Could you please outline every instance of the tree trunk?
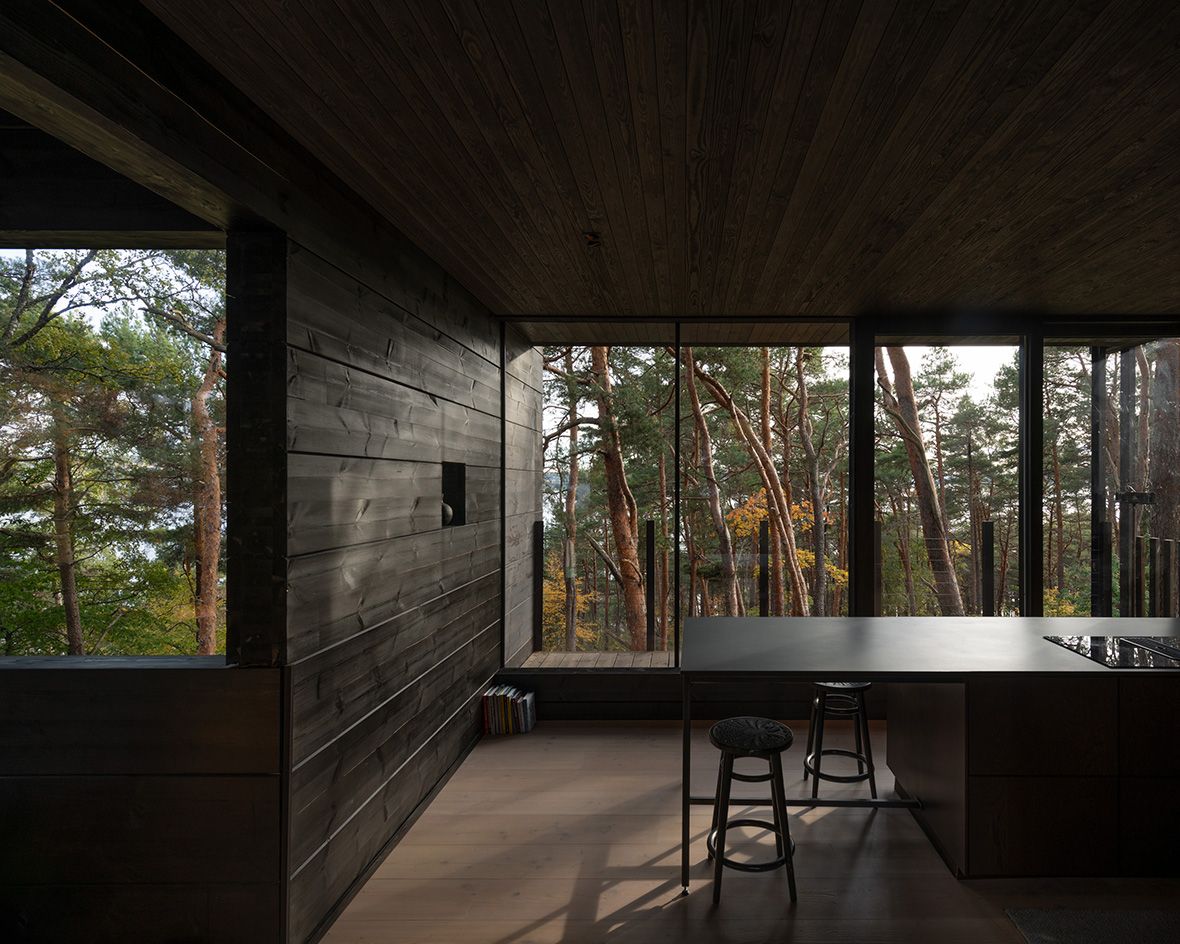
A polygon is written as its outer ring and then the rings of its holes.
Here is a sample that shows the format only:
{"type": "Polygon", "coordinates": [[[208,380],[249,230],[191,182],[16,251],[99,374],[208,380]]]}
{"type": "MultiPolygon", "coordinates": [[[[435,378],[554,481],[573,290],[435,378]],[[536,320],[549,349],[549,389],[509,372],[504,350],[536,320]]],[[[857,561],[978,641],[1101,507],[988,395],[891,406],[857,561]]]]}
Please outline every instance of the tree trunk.
{"type": "Polygon", "coordinates": [[[58,571],[68,650],[69,655],[85,655],[77,583],[77,566],[75,556],[74,527],[74,497],[70,446],[64,418],[55,412],[53,430],[54,460],[54,510],[55,558],[58,571]]]}
{"type": "Polygon", "coordinates": [[[1138,370],[1138,390],[1137,445],[1136,456],[1137,460],[1135,488],[1144,490],[1148,489],[1148,476],[1151,406],[1151,392],[1152,371],[1146,355],[1145,345],[1140,345],[1135,348],[1135,353],[1138,370]]]}
{"type": "Polygon", "coordinates": [[[735,616],[740,615],[736,562],[732,538],[721,507],[721,495],[716,476],[711,435],[702,408],[695,380],[696,370],[692,347],[684,347],[683,352],[685,368],[685,380],[696,427],[702,462],[700,467],[705,477],[707,500],[711,518],[717,534],[722,593],[726,615],[735,616]]]}
{"type": "MultiPolygon", "coordinates": [[[[196,459],[194,471],[194,546],[196,561],[196,582],[194,606],[197,629],[197,654],[211,655],[217,652],[217,638],[222,511],[218,429],[209,411],[209,401],[221,372],[222,354],[212,347],[202,383],[191,399],[193,432],[196,446],[196,459]]],[[[214,329],[214,338],[220,344],[224,344],[225,322],[219,319],[214,329]]]]}
{"type": "Polygon", "coordinates": [[[1149,488],[1155,495],[1155,503],[1150,507],[1152,536],[1168,540],[1180,540],[1180,338],[1158,342],[1151,391],[1151,428],[1149,470],[1149,488]]]}
{"type": "Polygon", "coordinates": [[[768,496],[768,506],[772,501],[777,511],[777,524],[784,551],[786,568],[790,576],[790,589],[793,615],[807,616],[810,612],[803,575],[798,560],[788,501],[771,456],[762,447],[760,438],[753,429],[749,419],[721,384],[697,367],[698,378],[708,386],[715,402],[727,410],[733,419],[737,432],[757,466],[768,496]]]}
{"type": "MultiPolygon", "coordinates": [[[[785,594],[783,564],[783,550],[773,505],[768,500],[767,511],[769,520],[770,612],[771,616],[782,616],[785,608],[785,594]]],[[[773,454],[773,444],[771,426],[770,381],[770,367],[769,348],[762,347],[762,434],[763,446],[769,456],[773,454]]],[[[784,473],[789,474],[789,469],[784,463],[784,473]]]]}
{"type": "Polygon", "coordinates": [[[660,602],[659,613],[660,633],[659,642],[661,651],[666,651],[669,634],[668,629],[669,565],[669,533],[667,511],[667,491],[666,458],[663,448],[660,454],[658,468],[660,503],[660,522],[662,542],[660,576],[660,602]]]}
{"type": "Polygon", "coordinates": [[[823,503],[823,482],[820,472],[820,456],[814,444],[812,423],[809,414],[809,398],[804,369],[804,348],[799,346],[796,355],[796,368],[800,442],[805,454],[813,521],[812,528],[812,549],[814,554],[812,611],[822,616],[827,610],[826,531],[823,503]]]}
{"type": "Polygon", "coordinates": [[[1054,554],[1053,539],[1049,544],[1049,563],[1053,565],[1051,586],[1055,587],[1059,592],[1064,589],[1065,577],[1064,497],[1063,493],[1061,467],[1057,441],[1053,441],[1051,450],[1054,491],[1051,513],[1053,520],[1053,533],[1056,545],[1054,554]]]}
{"type": "Polygon", "coordinates": [[[909,363],[903,348],[892,346],[887,348],[894,373],[894,384],[889,381],[880,347],[876,352],[876,363],[880,387],[884,394],[885,409],[891,415],[903,441],[913,476],[925,543],[941,615],[964,616],[964,608],[951,557],[946,524],[923,441],[909,363]]]}
{"type": "Polygon", "coordinates": [[[646,606],[643,575],[639,563],[637,533],[638,525],[636,503],[628,485],[623,461],[620,436],[614,415],[611,383],[608,366],[608,347],[595,345],[591,350],[591,359],[602,438],[602,450],[607,502],[619,568],[622,575],[622,593],[627,626],[633,651],[644,651],[646,647],[646,606]]]}
{"type": "Polygon", "coordinates": [[[577,650],[577,561],[576,542],[577,538],[576,497],[579,473],[578,450],[579,426],[574,422],[578,415],[578,399],[577,382],[574,377],[573,349],[566,350],[565,367],[570,427],[568,433],[568,473],[564,512],[565,538],[563,549],[565,648],[571,653],[577,650]]]}

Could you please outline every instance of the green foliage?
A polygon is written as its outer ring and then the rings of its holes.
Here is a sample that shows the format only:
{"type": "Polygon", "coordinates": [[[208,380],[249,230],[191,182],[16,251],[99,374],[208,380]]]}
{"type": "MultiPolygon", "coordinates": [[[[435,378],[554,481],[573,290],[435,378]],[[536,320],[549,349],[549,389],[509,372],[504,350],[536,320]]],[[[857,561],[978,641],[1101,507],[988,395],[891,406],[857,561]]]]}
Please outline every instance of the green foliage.
{"type": "MultiPolygon", "coordinates": [[[[209,346],[181,325],[207,334],[224,314],[224,254],[220,252],[41,252],[0,255],[0,481],[0,655],[60,654],[67,651],[60,556],[62,528],[69,531],[85,651],[97,654],[161,654],[195,652],[192,565],[193,438],[189,404],[209,362],[209,346]]],[[[224,425],[224,393],[219,386],[210,405],[217,423],[224,425]]]]}

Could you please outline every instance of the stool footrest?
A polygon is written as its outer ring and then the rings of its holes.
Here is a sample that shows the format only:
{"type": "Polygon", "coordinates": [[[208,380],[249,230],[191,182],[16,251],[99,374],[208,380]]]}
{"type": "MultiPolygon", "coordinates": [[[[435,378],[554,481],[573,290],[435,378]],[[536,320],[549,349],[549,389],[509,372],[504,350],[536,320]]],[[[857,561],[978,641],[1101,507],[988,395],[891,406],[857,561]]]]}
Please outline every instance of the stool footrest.
{"type": "Polygon", "coordinates": [[[872,766],[864,754],[844,749],[830,748],[807,755],[804,762],[805,771],[816,778],[827,781],[839,783],[857,783],[867,781],[874,773],[872,766]],[[829,755],[842,756],[855,760],[866,765],[866,772],[848,775],[836,775],[823,770],[816,771],[814,761],[817,756],[827,756],[829,755]]]}
{"type": "MultiPolygon", "coordinates": [[[[789,858],[794,855],[795,845],[793,839],[786,837],[789,844],[789,854],[784,854],[773,859],[760,862],[738,862],[727,857],[722,857],[721,862],[725,867],[746,872],[765,872],[786,866],[789,858]]],[[[727,821],[727,829],[742,826],[756,826],[781,836],[772,822],[750,818],[739,818],[727,821]]],[[[716,844],[715,839],[717,830],[713,829],[707,834],[706,843],[710,858],[716,858],[716,844]]]]}

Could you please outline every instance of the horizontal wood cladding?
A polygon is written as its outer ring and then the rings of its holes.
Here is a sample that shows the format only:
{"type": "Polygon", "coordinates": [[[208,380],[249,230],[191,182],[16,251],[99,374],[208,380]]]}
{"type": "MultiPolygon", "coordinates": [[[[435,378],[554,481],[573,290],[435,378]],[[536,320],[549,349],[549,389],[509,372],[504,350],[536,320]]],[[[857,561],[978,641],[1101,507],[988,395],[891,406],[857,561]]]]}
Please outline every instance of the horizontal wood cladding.
{"type": "Polygon", "coordinates": [[[489,574],[406,612],[369,633],[322,652],[292,667],[292,709],[300,723],[293,736],[292,764],[303,765],[315,753],[404,693],[454,651],[458,643],[473,637],[497,619],[499,606],[499,583],[497,574],[489,574]],[[348,692],[347,699],[338,697],[340,692],[348,692]]]}
{"type": "Polygon", "coordinates": [[[519,324],[507,324],[505,331],[505,369],[508,377],[529,386],[538,393],[542,392],[542,355],[519,324]]]}
{"type": "MultiPolygon", "coordinates": [[[[318,551],[406,536],[441,528],[442,476],[440,463],[299,454],[291,454],[288,461],[288,554],[295,556],[318,551]]],[[[494,468],[468,465],[466,471],[466,520],[469,525],[499,518],[499,471],[494,468]]]]}
{"type": "Polygon", "coordinates": [[[287,619],[291,722],[287,809],[288,933],[292,943],[313,939],[479,733],[481,688],[500,665],[502,450],[499,326],[455,295],[454,287],[429,280],[396,293],[380,278],[359,282],[308,251],[292,246],[288,322],[287,619]],[[443,462],[464,463],[465,525],[442,526],[443,462]]]}
{"type": "Polygon", "coordinates": [[[279,778],[274,776],[0,777],[0,808],[9,811],[0,821],[0,848],[31,852],[0,857],[0,885],[107,883],[116,884],[254,883],[279,877],[279,778]]]}
{"type": "Polygon", "coordinates": [[[452,461],[494,467],[499,465],[500,435],[498,414],[476,410],[291,347],[289,351],[288,388],[288,450],[293,451],[425,461],[452,461]]]}
{"type": "Polygon", "coordinates": [[[433,652],[424,647],[406,684],[332,743],[293,767],[291,781],[291,871],[297,871],[402,769],[433,736],[442,723],[469,701],[472,693],[492,676],[498,662],[498,605],[492,605],[478,614],[487,624],[471,632],[476,619],[461,619],[446,633],[436,634],[437,649],[433,652]]]}
{"type": "MultiPolygon", "coordinates": [[[[530,473],[539,477],[542,469],[542,448],[541,437],[537,429],[506,421],[505,426],[505,469],[530,473]]],[[[533,487],[532,482],[527,482],[525,488],[531,494],[533,487]]]]}
{"type": "MultiPolygon", "coordinates": [[[[180,775],[279,774],[280,677],[278,669],[186,668],[137,669],[96,667],[88,669],[5,669],[0,677],[0,774],[72,777],[86,775],[175,774],[180,775]]],[[[75,785],[80,798],[85,786],[75,785]]]]}
{"type": "Polygon", "coordinates": [[[280,940],[281,886],[277,881],[269,884],[195,885],[112,885],[93,883],[72,885],[0,887],[0,939],[9,944],[44,944],[49,941],[95,944],[175,944],[179,942],[216,942],[220,944],[258,944],[280,940]]]}
{"type": "Polygon", "coordinates": [[[218,659],[134,660],[42,660],[0,669],[0,811],[0,941],[71,942],[274,941],[281,929],[281,669],[227,667],[218,659]]]}
{"type": "Polygon", "coordinates": [[[509,375],[505,379],[505,415],[507,420],[529,429],[540,431],[542,427],[542,396],[540,391],[509,375]]]}
{"type": "Polygon", "coordinates": [[[488,521],[478,524],[451,528],[303,556],[289,561],[288,652],[293,662],[369,630],[440,595],[500,569],[499,521],[488,521]]]}
{"type": "Polygon", "coordinates": [[[359,282],[341,277],[342,273],[313,254],[296,248],[291,254],[287,340],[292,347],[303,349],[476,409],[499,414],[499,365],[451,337],[441,326],[432,325],[359,282]]]}
{"type": "MultiPolygon", "coordinates": [[[[431,714],[430,724],[424,724],[417,751],[333,836],[331,841],[314,855],[292,878],[289,892],[291,940],[304,941],[314,931],[325,911],[349,893],[353,880],[386,851],[387,843],[480,735],[480,683],[472,686],[471,693],[448,718],[431,714]]],[[[485,664],[494,664],[498,657],[498,640],[484,654],[485,664]]],[[[473,673],[468,681],[473,683],[480,673],[473,673]]]]}

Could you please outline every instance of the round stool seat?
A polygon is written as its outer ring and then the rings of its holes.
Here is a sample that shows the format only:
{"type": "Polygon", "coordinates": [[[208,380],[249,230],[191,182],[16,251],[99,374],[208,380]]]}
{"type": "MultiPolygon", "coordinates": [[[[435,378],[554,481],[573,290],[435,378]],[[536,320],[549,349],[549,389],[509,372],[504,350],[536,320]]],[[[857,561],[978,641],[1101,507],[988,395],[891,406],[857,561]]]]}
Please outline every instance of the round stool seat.
{"type": "Polygon", "coordinates": [[[754,756],[767,756],[787,750],[793,742],[793,734],[790,728],[774,720],[756,717],[743,716],[722,720],[711,727],[709,736],[711,743],[719,750],[737,755],[754,756]]]}
{"type": "Polygon", "coordinates": [[[841,693],[856,691],[863,691],[869,689],[872,683],[865,681],[826,681],[815,683],[816,688],[822,689],[826,691],[841,693]]]}

